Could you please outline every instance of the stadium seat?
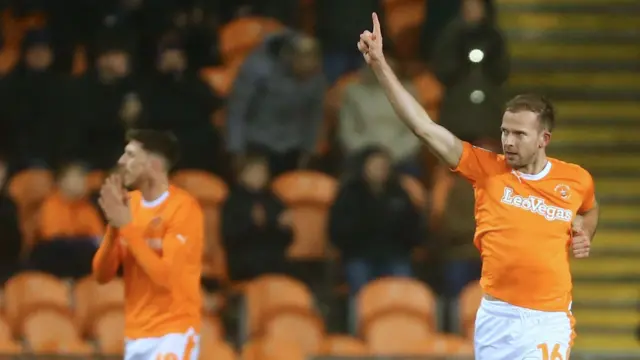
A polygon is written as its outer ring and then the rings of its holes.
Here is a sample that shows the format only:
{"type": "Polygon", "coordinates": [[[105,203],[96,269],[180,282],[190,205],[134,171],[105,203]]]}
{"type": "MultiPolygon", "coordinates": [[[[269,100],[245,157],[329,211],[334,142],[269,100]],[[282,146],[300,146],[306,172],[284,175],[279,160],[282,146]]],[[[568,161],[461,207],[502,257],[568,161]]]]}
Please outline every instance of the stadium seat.
{"type": "Polygon", "coordinates": [[[424,71],[413,78],[413,83],[418,93],[417,95],[417,99],[425,108],[427,112],[434,121],[438,119],[438,110],[440,106],[443,95],[443,87],[442,85],[431,72],[424,71]]]}
{"type": "Polygon", "coordinates": [[[87,67],[87,54],[84,46],[79,45],[75,48],[73,57],[72,62],[72,72],[71,70],[73,76],[79,76],[83,75],[86,71],[87,67]]]}
{"type": "Polygon", "coordinates": [[[274,338],[269,339],[255,339],[245,344],[243,347],[241,356],[242,360],[305,360],[307,357],[301,347],[294,342],[288,341],[284,339],[274,338]]]}
{"type": "Polygon", "coordinates": [[[278,176],[273,183],[273,191],[286,205],[292,212],[293,220],[294,242],[288,252],[290,257],[298,259],[316,259],[326,257],[328,248],[328,236],[326,226],[329,208],[337,192],[337,183],[335,179],[325,174],[311,171],[294,171],[278,176]]]}
{"type": "Polygon", "coordinates": [[[475,322],[476,314],[481,302],[483,295],[483,291],[479,283],[480,282],[474,282],[467,285],[461,292],[459,300],[459,309],[460,325],[462,333],[467,339],[473,339],[475,327],[475,322]]]}
{"type": "Polygon", "coordinates": [[[385,3],[386,24],[383,25],[385,28],[389,38],[393,41],[396,54],[402,58],[408,58],[415,54],[415,50],[419,47],[420,28],[424,20],[426,12],[425,8],[426,4],[426,0],[406,0],[402,1],[389,1],[385,3]]]}
{"type": "Polygon", "coordinates": [[[412,355],[413,347],[418,343],[427,341],[434,333],[424,318],[424,314],[410,309],[402,310],[389,310],[375,314],[368,318],[362,327],[363,338],[364,338],[372,355],[412,355]]]}
{"type": "Polygon", "coordinates": [[[369,352],[365,344],[360,340],[351,336],[341,335],[331,335],[324,338],[320,355],[340,357],[345,356],[353,357],[358,356],[367,356],[369,352]]]}
{"type": "Polygon", "coordinates": [[[472,342],[460,337],[453,335],[439,334],[435,334],[425,341],[420,341],[411,346],[408,350],[410,355],[435,357],[448,356],[462,356],[469,357],[473,355],[473,346],[472,342]]]}
{"type": "Polygon", "coordinates": [[[87,187],[89,191],[99,191],[102,186],[104,182],[106,177],[106,173],[103,171],[99,170],[90,171],[87,177],[87,187]]]}
{"type": "Polygon", "coordinates": [[[28,343],[31,350],[34,354],[59,354],[82,355],[89,355],[93,353],[93,348],[88,344],[82,341],[79,333],[75,327],[71,317],[53,309],[41,309],[33,312],[26,316],[23,323],[24,337],[28,343]]]}
{"type": "Polygon", "coordinates": [[[48,274],[36,272],[23,272],[11,278],[5,283],[4,292],[4,313],[15,335],[22,335],[21,323],[23,319],[32,312],[42,308],[54,309],[62,313],[70,314],[71,308],[70,290],[67,284],[48,274]]]}
{"type": "Polygon", "coordinates": [[[250,16],[238,18],[224,25],[220,32],[220,50],[224,62],[229,63],[241,59],[262,42],[265,36],[283,28],[283,26],[275,20],[268,18],[250,16]]]}
{"type": "Polygon", "coordinates": [[[249,336],[255,335],[260,328],[263,319],[271,310],[287,306],[310,310],[314,308],[313,298],[311,293],[307,287],[301,282],[288,276],[280,275],[263,275],[253,280],[246,286],[244,294],[245,301],[246,331],[249,336]]]}
{"type": "Polygon", "coordinates": [[[306,308],[291,306],[281,306],[283,307],[274,308],[267,312],[261,322],[261,328],[259,332],[259,337],[266,339],[281,339],[295,343],[300,346],[301,350],[308,356],[317,354],[321,352],[325,334],[325,330],[323,320],[314,312],[306,308]]]}
{"type": "Polygon", "coordinates": [[[77,327],[81,333],[91,335],[94,328],[94,322],[105,312],[115,309],[119,310],[124,308],[124,282],[119,278],[114,279],[108,283],[103,285],[98,284],[92,276],[88,276],[78,281],[74,287],[75,309],[75,318],[77,327]]]}
{"type": "Polygon", "coordinates": [[[18,354],[23,350],[21,344],[14,340],[13,335],[11,328],[8,323],[4,318],[0,317],[0,354],[5,354],[9,355],[18,354]]]}
{"type": "Polygon", "coordinates": [[[424,209],[426,205],[426,191],[424,187],[419,180],[412,176],[407,175],[403,175],[400,177],[400,181],[403,188],[408,194],[414,204],[417,208],[424,209]]]}
{"type": "Polygon", "coordinates": [[[236,360],[237,356],[232,347],[226,343],[220,340],[216,341],[207,342],[201,340],[201,346],[200,351],[199,360],[236,360]]]}
{"type": "Polygon", "coordinates": [[[21,221],[21,227],[23,234],[23,241],[27,250],[31,248],[36,238],[38,222],[38,211],[40,206],[46,197],[50,194],[54,187],[54,180],[53,175],[50,171],[42,169],[28,169],[20,172],[10,179],[9,188],[9,194],[16,203],[19,213],[21,221]]]}
{"type": "Polygon", "coordinates": [[[359,81],[360,77],[359,72],[351,72],[340,77],[332,87],[325,93],[324,112],[325,116],[322,126],[322,135],[320,136],[319,151],[322,154],[326,154],[329,150],[330,143],[329,141],[334,135],[336,131],[339,118],[339,113],[343,100],[345,90],[349,85],[359,81]]]}
{"type": "Polygon", "coordinates": [[[187,191],[199,201],[202,207],[205,224],[205,247],[203,263],[203,272],[205,277],[226,281],[227,277],[226,264],[226,257],[221,243],[220,234],[220,209],[228,194],[228,188],[224,181],[218,177],[205,171],[197,170],[183,170],[177,172],[172,176],[171,181],[173,184],[187,191]]]}
{"type": "Polygon", "coordinates": [[[386,277],[369,282],[357,295],[358,315],[358,321],[361,325],[367,322],[379,313],[398,311],[411,311],[420,315],[421,321],[425,322],[427,328],[433,330],[436,328],[436,300],[434,294],[426,285],[419,281],[411,278],[386,277]]]}
{"type": "Polygon", "coordinates": [[[102,313],[95,320],[92,332],[96,341],[98,342],[101,354],[111,356],[123,355],[124,349],[124,337],[125,315],[123,309],[113,309],[102,313]]]}

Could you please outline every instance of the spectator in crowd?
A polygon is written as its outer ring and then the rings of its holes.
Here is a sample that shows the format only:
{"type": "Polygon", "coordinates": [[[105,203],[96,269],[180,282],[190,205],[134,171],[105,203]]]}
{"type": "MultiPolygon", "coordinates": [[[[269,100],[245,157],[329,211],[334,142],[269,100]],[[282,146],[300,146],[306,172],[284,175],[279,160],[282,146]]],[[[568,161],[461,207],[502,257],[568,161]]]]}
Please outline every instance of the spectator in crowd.
{"type": "Polygon", "coordinates": [[[4,284],[5,281],[19,269],[19,262],[22,246],[22,235],[20,229],[18,210],[8,191],[9,182],[11,178],[11,171],[7,159],[4,155],[0,154],[0,249],[0,284],[4,284]]]}
{"type": "Polygon", "coordinates": [[[110,169],[117,160],[124,146],[124,136],[126,128],[133,126],[138,121],[142,111],[142,105],[138,94],[139,90],[132,78],[131,69],[131,57],[124,39],[109,37],[101,41],[101,47],[98,53],[95,70],[89,71],[74,83],[74,94],[69,98],[72,116],[66,128],[73,135],[68,137],[75,140],[71,145],[74,153],[84,155],[82,159],[94,167],[103,170],[110,169]]]}
{"type": "Polygon", "coordinates": [[[391,167],[391,160],[389,154],[380,148],[372,147],[362,151],[359,166],[351,177],[347,178],[339,191],[329,215],[329,230],[331,241],[341,253],[344,261],[347,280],[352,297],[368,282],[382,276],[412,276],[411,263],[411,250],[422,241],[423,235],[419,211],[412,202],[408,194],[401,185],[398,177],[391,167]]]}
{"type": "Polygon", "coordinates": [[[104,224],[98,211],[88,198],[87,179],[87,171],[81,164],[72,163],[62,167],[59,172],[58,177],[57,191],[49,196],[41,206],[38,232],[39,237],[32,253],[32,264],[36,269],[50,273],[60,277],[71,277],[78,278],[91,273],[91,262],[99,241],[104,233],[104,224]]]}
{"type": "MultiPolygon", "coordinates": [[[[408,173],[420,177],[420,167],[417,160],[420,148],[419,139],[402,123],[393,109],[384,92],[369,67],[365,67],[360,70],[360,81],[348,85],[345,91],[339,115],[339,137],[344,148],[347,158],[352,157],[367,147],[372,146],[380,146],[388,149],[394,163],[400,172],[408,173]]],[[[416,90],[409,80],[403,86],[415,94],[416,90]]],[[[397,63],[391,59],[387,59],[388,63],[397,71],[397,63]]]]}
{"type": "Polygon", "coordinates": [[[62,156],[61,151],[65,142],[64,122],[64,98],[66,81],[52,70],[52,64],[54,60],[50,34],[47,29],[37,29],[27,33],[22,45],[22,56],[20,61],[7,78],[0,80],[5,83],[1,103],[0,114],[6,123],[5,136],[6,146],[16,160],[23,165],[44,165],[55,166],[62,156]]]}
{"type": "Polygon", "coordinates": [[[343,0],[324,0],[315,2],[316,12],[315,35],[319,38],[323,51],[323,69],[329,83],[332,84],[341,76],[358,69],[362,66],[363,62],[362,56],[353,44],[359,37],[362,31],[371,27],[371,13],[376,12],[380,18],[380,22],[384,23],[383,0],[350,0],[348,7],[343,0]]]}
{"type": "Polygon", "coordinates": [[[140,122],[147,122],[146,127],[158,130],[171,130],[180,141],[182,156],[176,168],[194,168],[220,173],[217,167],[221,162],[216,154],[220,153],[220,139],[211,122],[211,118],[214,111],[221,106],[222,101],[214,95],[212,91],[199,77],[196,70],[188,68],[188,61],[183,40],[177,32],[171,30],[160,40],[158,48],[159,52],[156,65],[156,71],[150,74],[142,86],[141,93],[143,108],[140,122]]]}
{"type": "Polygon", "coordinates": [[[286,252],[293,239],[292,230],[292,214],[276,196],[269,189],[269,170],[267,160],[261,157],[250,157],[244,164],[240,173],[238,184],[233,188],[222,210],[222,229],[223,243],[226,250],[230,277],[234,280],[249,280],[260,275],[268,273],[281,273],[287,271],[286,252]]]}
{"type": "Polygon", "coordinates": [[[445,88],[445,92],[440,112],[440,123],[459,137],[468,138],[496,138],[502,117],[504,101],[501,88],[507,79],[509,72],[509,58],[504,39],[487,9],[485,0],[464,0],[462,3],[461,16],[446,27],[436,43],[433,60],[433,71],[445,88]]]}
{"type": "Polygon", "coordinates": [[[313,39],[289,30],[268,36],[263,44],[250,55],[241,66],[229,98],[227,123],[228,137],[228,149],[234,156],[236,164],[240,163],[243,156],[248,150],[264,154],[268,159],[271,173],[274,177],[283,172],[306,166],[310,157],[316,149],[316,144],[323,118],[323,101],[325,90],[325,81],[320,71],[319,46],[313,39]]]}

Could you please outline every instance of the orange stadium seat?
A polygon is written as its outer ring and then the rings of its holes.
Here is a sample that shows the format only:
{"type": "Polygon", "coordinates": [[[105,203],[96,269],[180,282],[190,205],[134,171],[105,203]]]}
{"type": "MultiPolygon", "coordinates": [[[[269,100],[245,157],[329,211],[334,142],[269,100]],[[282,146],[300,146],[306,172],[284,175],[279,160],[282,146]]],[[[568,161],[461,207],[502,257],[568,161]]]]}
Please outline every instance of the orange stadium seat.
{"type": "Polygon", "coordinates": [[[367,322],[378,313],[398,311],[411,311],[420,315],[420,317],[429,329],[435,329],[436,323],[436,300],[432,291],[424,284],[417,280],[409,278],[386,277],[369,282],[357,295],[358,313],[358,321],[361,325],[367,322]]]}
{"type": "Polygon", "coordinates": [[[351,336],[339,335],[330,335],[325,338],[322,345],[321,354],[328,356],[367,356],[369,352],[366,345],[360,340],[351,336]]]}
{"type": "Polygon", "coordinates": [[[241,356],[242,360],[303,360],[307,358],[301,346],[293,342],[278,338],[273,338],[269,339],[259,339],[253,340],[245,344],[243,347],[241,356]]]}
{"type": "Polygon", "coordinates": [[[412,348],[418,343],[427,341],[433,335],[433,331],[425,320],[423,314],[412,310],[407,309],[405,310],[385,311],[372,316],[367,320],[363,326],[363,336],[372,355],[411,355],[412,348]]]}
{"type": "Polygon", "coordinates": [[[421,209],[424,209],[426,205],[426,191],[424,187],[419,180],[414,177],[407,175],[402,175],[400,179],[401,184],[404,189],[408,194],[415,206],[421,209]]]}
{"type": "Polygon", "coordinates": [[[339,113],[343,100],[344,92],[348,85],[359,81],[360,77],[360,72],[353,72],[342,76],[336,82],[327,92],[325,96],[324,109],[325,114],[320,137],[319,148],[320,153],[324,154],[329,151],[329,140],[334,135],[338,123],[339,113]]]}
{"type": "Polygon", "coordinates": [[[205,171],[195,170],[183,170],[177,172],[172,176],[171,181],[173,184],[187,191],[200,202],[205,220],[205,249],[203,263],[203,273],[208,277],[222,280],[226,280],[226,257],[221,243],[220,232],[220,209],[228,194],[228,188],[224,181],[218,177],[205,171]]]}
{"type": "Polygon", "coordinates": [[[438,118],[438,112],[443,95],[444,90],[442,85],[432,73],[427,71],[424,71],[413,78],[413,83],[418,93],[417,95],[417,99],[425,108],[432,119],[437,120],[438,118]]]}
{"type": "Polygon", "coordinates": [[[98,191],[102,186],[104,182],[106,177],[106,173],[100,170],[90,171],[87,177],[87,188],[91,191],[98,191]]]}
{"type": "Polygon", "coordinates": [[[98,342],[102,355],[122,355],[124,351],[124,336],[125,317],[123,309],[113,309],[109,311],[103,312],[95,320],[93,332],[95,340],[98,342]]]}
{"type": "Polygon", "coordinates": [[[328,249],[328,236],[326,226],[329,208],[337,192],[337,182],[334,178],[322,173],[310,171],[294,171],[281,175],[275,179],[272,186],[274,191],[282,200],[292,212],[293,220],[294,243],[289,249],[289,256],[300,259],[314,259],[326,257],[328,249]]]}
{"type": "Polygon", "coordinates": [[[323,321],[316,313],[305,308],[284,306],[270,310],[263,319],[260,333],[260,337],[268,340],[274,338],[286,340],[297,344],[306,355],[314,355],[321,352],[325,335],[325,330],[323,321]]]}
{"type": "Polygon", "coordinates": [[[246,324],[248,335],[252,335],[259,331],[262,322],[264,318],[271,310],[282,307],[295,307],[308,310],[312,310],[314,306],[314,301],[311,293],[307,287],[301,282],[288,276],[280,275],[263,275],[253,280],[246,286],[244,294],[245,298],[245,312],[247,320],[246,324]]]}
{"type": "Polygon", "coordinates": [[[60,312],[69,314],[71,307],[70,290],[67,284],[50,275],[37,272],[23,272],[11,278],[5,283],[4,292],[4,311],[7,319],[15,334],[21,334],[21,324],[23,319],[32,312],[42,308],[54,309],[60,312]]]}
{"type": "Polygon", "coordinates": [[[48,194],[50,194],[54,187],[54,180],[53,175],[50,171],[41,169],[28,169],[20,172],[11,178],[9,185],[9,193],[16,203],[18,207],[25,245],[29,248],[33,243],[36,237],[38,220],[38,211],[40,206],[48,194]]]}
{"type": "Polygon", "coordinates": [[[459,309],[460,325],[462,333],[467,339],[473,339],[475,327],[475,322],[476,314],[481,302],[483,295],[483,291],[479,283],[480,282],[474,282],[467,285],[461,292],[459,302],[459,309]]]}
{"type": "Polygon", "coordinates": [[[11,328],[7,322],[4,318],[0,317],[0,354],[6,354],[10,355],[15,354],[19,354],[22,350],[21,344],[14,340],[11,328]]]}
{"type": "Polygon", "coordinates": [[[206,342],[201,340],[201,344],[200,351],[199,360],[236,360],[237,356],[235,352],[231,346],[226,343],[219,340],[215,341],[206,342]]]}
{"type": "Polygon", "coordinates": [[[29,314],[24,320],[24,337],[33,353],[38,354],[60,354],[89,355],[93,353],[93,348],[88,344],[82,341],[79,333],[76,329],[71,318],[61,312],[49,309],[41,309],[29,314]]]}
{"type": "Polygon", "coordinates": [[[88,62],[87,58],[87,54],[86,50],[84,46],[77,46],[74,52],[72,63],[72,76],[80,76],[85,73],[88,66],[87,63],[88,62]]]}
{"type": "Polygon", "coordinates": [[[473,343],[455,335],[435,334],[425,341],[420,341],[412,345],[409,351],[411,355],[426,356],[434,357],[439,356],[473,356],[473,343]]]}
{"type": "Polygon", "coordinates": [[[98,284],[92,276],[89,276],[79,280],[74,288],[75,308],[75,315],[76,325],[82,334],[92,334],[94,328],[95,320],[100,317],[103,313],[115,309],[124,309],[124,282],[118,278],[114,279],[108,283],[103,285],[98,284]]]}
{"type": "Polygon", "coordinates": [[[224,63],[230,63],[242,58],[262,42],[265,36],[284,28],[281,24],[275,20],[268,18],[250,16],[238,18],[224,25],[220,32],[220,49],[224,63]]]}
{"type": "Polygon", "coordinates": [[[385,4],[386,22],[385,27],[389,37],[395,45],[396,53],[399,57],[407,58],[415,54],[415,50],[417,49],[419,44],[420,28],[424,20],[426,12],[425,8],[426,4],[426,0],[406,0],[402,1],[387,1],[385,4]]]}

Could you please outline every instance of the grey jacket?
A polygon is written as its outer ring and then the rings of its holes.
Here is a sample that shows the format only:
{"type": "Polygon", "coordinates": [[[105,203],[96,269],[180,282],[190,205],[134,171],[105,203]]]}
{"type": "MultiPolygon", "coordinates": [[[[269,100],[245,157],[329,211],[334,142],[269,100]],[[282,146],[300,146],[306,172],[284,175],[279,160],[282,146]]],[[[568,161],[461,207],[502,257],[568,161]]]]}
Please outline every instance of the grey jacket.
{"type": "Polygon", "coordinates": [[[319,132],[323,119],[323,106],[326,84],[321,73],[307,80],[296,79],[283,61],[277,56],[283,44],[298,35],[294,32],[288,30],[267,37],[262,45],[249,55],[241,66],[229,98],[227,123],[228,139],[228,150],[232,153],[240,153],[246,151],[249,144],[265,147],[273,152],[282,153],[292,150],[300,150],[311,153],[315,148],[319,132]]]}

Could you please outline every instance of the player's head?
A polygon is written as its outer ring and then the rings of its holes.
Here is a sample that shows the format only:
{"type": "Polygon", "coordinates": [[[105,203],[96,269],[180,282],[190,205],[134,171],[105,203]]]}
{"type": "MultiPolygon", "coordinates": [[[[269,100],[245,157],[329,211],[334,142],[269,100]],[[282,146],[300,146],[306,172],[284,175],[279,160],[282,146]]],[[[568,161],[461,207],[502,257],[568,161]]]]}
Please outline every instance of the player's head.
{"type": "Polygon", "coordinates": [[[141,182],[160,177],[166,177],[170,169],[176,162],[178,158],[178,145],[177,140],[173,134],[169,132],[150,130],[131,130],[127,132],[126,139],[127,143],[123,154],[118,161],[118,165],[121,169],[125,186],[135,188],[139,186],[141,182]]]}
{"type": "Polygon", "coordinates": [[[552,103],[543,96],[527,94],[517,96],[507,102],[501,128],[503,149],[507,163],[515,169],[524,167],[532,163],[540,153],[544,153],[546,147],[549,143],[555,122],[555,112],[552,103]]]}
{"type": "Polygon", "coordinates": [[[266,158],[262,156],[249,156],[244,163],[239,175],[239,182],[248,190],[257,192],[265,189],[269,181],[270,173],[268,163],[266,158]]]}
{"type": "Polygon", "coordinates": [[[79,199],[85,196],[88,190],[87,185],[87,180],[88,172],[87,168],[80,163],[72,162],[60,167],[57,172],[57,180],[58,188],[65,198],[73,200],[79,199]]]}

